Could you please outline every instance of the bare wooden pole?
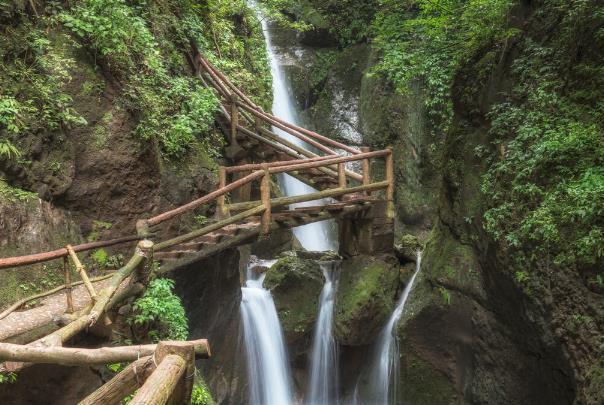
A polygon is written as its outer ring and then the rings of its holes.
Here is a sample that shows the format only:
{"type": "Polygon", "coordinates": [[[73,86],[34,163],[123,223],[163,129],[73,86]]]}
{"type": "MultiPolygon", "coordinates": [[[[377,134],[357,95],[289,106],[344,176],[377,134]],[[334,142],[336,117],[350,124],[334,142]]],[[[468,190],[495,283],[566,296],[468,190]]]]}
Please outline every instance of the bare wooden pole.
{"type": "Polygon", "coordinates": [[[265,163],[262,168],[264,175],[262,179],[261,186],[261,200],[263,205],[265,209],[262,214],[261,225],[261,235],[264,237],[268,236],[270,230],[271,214],[270,184],[270,175],[268,167],[265,163]]]}
{"type": "Polygon", "coordinates": [[[65,291],[67,307],[67,313],[72,313],[74,312],[72,292],[71,274],[71,270],[69,266],[67,257],[63,257],[63,266],[65,282],[65,291]]]}
{"type": "Polygon", "coordinates": [[[96,292],[93,286],[89,279],[84,267],[77,256],[71,245],[67,245],[66,248],[70,256],[76,267],[76,270],[79,274],[92,300],[96,302],[97,296],[96,292]]]}
{"type": "MultiPolygon", "coordinates": [[[[371,180],[370,169],[370,163],[369,158],[364,158],[362,161],[362,177],[363,175],[362,184],[366,185],[370,184],[371,180]]],[[[364,153],[370,152],[368,147],[361,147],[361,152],[364,153]]],[[[371,195],[371,191],[366,191],[366,195],[371,195]]]]}
{"type": "Polygon", "coordinates": [[[232,93],[230,101],[231,102],[230,109],[231,121],[230,144],[235,146],[237,143],[237,131],[239,123],[238,97],[236,93],[232,93]]]}
{"type": "Polygon", "coordinates": [[[394,171],[393,154],[392,149],[393,148],[389,147],[390,153],[386,157],[386,181],[388,181],[388,186],[386,190],[386,194],[387,206],[386,210],[387,212],[387,217],[391,219],[394,218],[394,171]]]}
{"type": "Polygon", "coordinates": [[[249,217],[260,214],[265,208],[261,205],[257,205],[252,208],[243,212],[202,228],[180,236],[159,243],[155,245],[154,250],[157,251],[194,239],[207,234],[213,231],[223,228],[228,225],[241,221],[249,217]]]}
{"type": "Polygon", "coordinates": [[[167,355],[161,362],[130,402],[131,405],[162,405],[166,404],[174,392],[179,381],[184,376],[186,365],[184,359],[177,355],[167,355]]]}
{"type": "MultiPolygon", "coordinates": [[[[225,196],[224,194],[217,197],[217,209],[218,217],[221,218],[228,216],[228,212],[225,206],[225,196]]],[[[219,189],[225,188],[226,184],[226,168],[223,166],[219,166],[219,189]]]]}
{"type": "MultiPolygon", "coordinates": [[[[102,347],[97,349],[69,348],[58,346],[40,346],[22,345],[0,342],[0,361],[25,362],[41,364],[86,365],[104,364],[134,361],[141,357],[151,355],[158,349],[159,345],[153,344],[113,347],[102,347]]],[[[186,342],[170,342],[189,347],[193,357],[204,358],[210,358],[210,348],[207,339],[200,339],[186,342]]]]}
{"type": "Polygon", "coordinates": [[[229,184],[224,188],[217,190],[177,208],[170,210],[147,220],[146,223],[150,226],[156,225],[160,223],[194,209],[203,204],[213,200],[219,196],[226,194],[262,176],[264,174],[260,171],[256,171],[240,179],[229,184]]]}
{"type": "Polygon", "coordinates": [[[343,162],[338,164],[338,182],[339,188],[345,189],[347,185],[346,173],[345,166],[345,162],[344,164],[343,162]]]}
{"type": "MultiPolygon", "coordinates": [[[[68,256],[69,254],[65,248],[61,248],[53,251],[51,251],[23,256],[4,258],[0,258],[0,269],[21,266],[43,262],[59,258],[68,256]]],[[[93,249],[115,245],[138,240],[142,238],[138,236],[129,236],[110,240],[87,243],[73,246],[73,250],[76,252],[88,251],[93,249]]]]}

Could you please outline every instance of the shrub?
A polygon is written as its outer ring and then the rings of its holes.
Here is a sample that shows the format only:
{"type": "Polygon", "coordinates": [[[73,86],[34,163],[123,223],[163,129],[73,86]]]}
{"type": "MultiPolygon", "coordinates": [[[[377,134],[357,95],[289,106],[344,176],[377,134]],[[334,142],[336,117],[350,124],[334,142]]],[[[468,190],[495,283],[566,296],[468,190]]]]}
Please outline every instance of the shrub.
{"type": "Polygon", "coordinates": [[[133,306],[134,314],[128,321],[133,324],[147,328],[148,335],[153,341],[166,340],[186,340],[188,336],[188,326],[184,308],[179,297],[174,294],[173,290],[174,286],[174,282],[169,279],[155,279],[149,285],[143,296],[135,301],[133,306]]]}

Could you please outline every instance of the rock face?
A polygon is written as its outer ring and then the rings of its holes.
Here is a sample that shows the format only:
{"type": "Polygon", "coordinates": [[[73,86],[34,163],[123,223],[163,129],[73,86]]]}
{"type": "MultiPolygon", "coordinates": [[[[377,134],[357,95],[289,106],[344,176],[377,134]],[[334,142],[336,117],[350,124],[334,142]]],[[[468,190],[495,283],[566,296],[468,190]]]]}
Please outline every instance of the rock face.
{"type": "MultiPolygon", "coordinates": [[[[509,84],[510,60],[514,58],[514,49],[505,54],[487,82],[477,87],[473,77],[480,55],[460,72],[454,87],[456,123],[450,134],[437,134],[428,126],[421,82],[413,83],[407,95],[396,94],[389,84],[377,75],[366,75],[379,57],[368,45],[359,45],[342,51],[306,36],[303,43],[313,55],[329,54],[329,63],[317,56],[305,71],[301,67],[293,77],[310,77],[312,71],[322,80],[292,80],[307,119],[317,128],[329,134],[338,127],[329,121],[343,118],[333,106],[339,92],[329,86],[345,83],[340,91],[349,95],[346,103],[355,103],[356,123],[365,143],[373,147],[394,146],[395,156],[397,231],[407,236],[398,238],[397,255],[402,264],[413,262],[417,239],[426,242],[423,267],[398,327],[401,349],[401,385],[403,402],[414,404],[476,403],[559,404],[583,403],[583,396],[577,393],[577,380],[585,387],[590,403],[598,403],[603,380],[602,365],[592,360],[598,333],[595,323],[585,322],[579,327],[570,314],[599,313],[591,296],[577,277],[557,273],[537,296],[517,285],[499,248],[485,235],[480,222],[483,212],[480,185],[485,163],[472,152],[476,146],[489,144],[486,114],[490,105],[509,84]],[[575,334],[563,332],[575,324],[575,334]]],[[[378,270],[365,274],[361,271],[345,273],[343,268],[338,293],[337,335],[341,344],[342,384],[354,384],[355,378],[350,368],[363,366],[363,354],[392,308],[398,287],[396,282],[378,270]],[[366,297],[353,292],[362,285],[372,285],[375,280],[392,292],[366,297]]]]}
{"type": "Polygon", "coordinates": [[[219,403],[232,404],[246,403],[247,395],[247,373],[241,327],[239,306],[241,301],[240,274],[244,267],[246,256],[236,249],[232,249],[183,269],[176,270],[173,274],[175,282],[175,291],[182,300],[189,323],[189,339],[209,338],[212,358],[198,361],[197,365],[209,387],[215,400],[219,403]]]}
{"type": "MultiPolygon", "coordinates": [[[[50,204],[34,197],[23,199],[11,199],[0,196],[0,227],[2,231],[0,235],[0,257],[16,256],[22,254],[29,254],[35,251],[52,250],[70,243],[76,243],[81,240],[80,229],[68,212],[55,208],[50,204]]],[[[39,287],[42,281],[49,283],[54,282],[56,278],[62,281],[62,261],[55,261],[44,265],[35,265],[12,269],[3,270],[0,279],[0,308],[14,302],[23,296],[32,295],[35,287],[39,287]]]]}
{"type": "Polygon", "coordinates": [[[373,341],[385,323],[393,309],[399,284],[398,262],[392,257],[379,258],[368,256],[355,256],[342,262],[340,278],[336,297],[335,334],[337,341],[343,345],[350,346],[356,346],[367,345],[373,341]]]}

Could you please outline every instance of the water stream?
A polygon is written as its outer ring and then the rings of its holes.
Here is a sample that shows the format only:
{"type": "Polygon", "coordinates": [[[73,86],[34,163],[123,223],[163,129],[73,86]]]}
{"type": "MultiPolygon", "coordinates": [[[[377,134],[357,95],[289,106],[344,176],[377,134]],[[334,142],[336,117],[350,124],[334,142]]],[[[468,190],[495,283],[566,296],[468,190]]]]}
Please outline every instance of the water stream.
{"type": "Polygon", "coordinates": [[[321,262],[321,268],[326,281],[321,292],[319,306],[319,310],[314,333],[310,367],[310,376],[306,403],[310,405],[323,405],[334,404],[338,403],[337,370],[337,349],[333,334],[333,320],[336,291],[340,262],[321,262]]]}
{"type": "Polygon", "coordinates": [[[415,272],[407,284],[396,306],[387,323],[381,332],[376,343],[375,349],[370,366],[368,378],[362,395],[363,401],[358,400],[359,388],[357,385],[355,403],[369,403],[379,405],[385,405],[398,403],[397,392],[399,377],[399,365],[400,353],[396,331],[398,323],[401,317],[417,276],[421,268],[422,253],[418,250],[417,255],[415,272]]]}
{"type": "MultiPolygon", "coordinates": [[[[268,54],[273,82],[273,99],[272,114],[293,124],[300,125],[299,120],[290,91],[289,91],[278,53],[273,43],[273,33],[267,20],[255,3],[251,2],[252,7],[257,11],[262,26],[268,54]]],[[[331,236],[334,221],[322,221],[294,228],[294,234],[302,246],[307,250],[316,251],[337,250],[337,240],[331,236]]],[[[280,177],[280,184],[286,196],[293,196],[306,194],[317,191],[304,183],[291,176],[285,174],[280,177]]],[[[306,143],[274,126],[274,132],[285,139],[297,145],[307,149],[311,149],[306,143]]],[[[312,201],[298,204],[295,206],[316,205],[322,201],[312,201]]]]}
{"type": "Polygon", "coordinates": [[[250,261],[247,270],[247,280],[245,285],[242,289],[242,300],[240,306],[240,310],[244,334],[244,342],[247,359],[250,398],[249,403],[255,405],[263,405],[290,404],[293,398],[291,386],[291,379],[283,335],[272,296],[262,285],[265,277],[265,273],[255,273],[254,268],[269,267],[276,261],[250,261]]]}
{"type": "MultiPolygon", "coordinates": [[[[291,380],[283,336],[271,294],[262,285],[265,275],[255,275],[251,269],[255,264],[249,264],[248,268],[246,286],[242,288],[241,314],[243,323],[250,387],[250,404],[269,405],[286,405],[291,403],[293,397],[291,380]]],[[[333,263],[325,263],[321,265],[325,279],[321,295],[313,342],[306,403],[314,405],[337,404],[337,352],[332,330],[337,271],[337,265],[333,263]]],[[[273,83],[273,114],[293,124],[300,124],[285,78],[276,48],[273,44],[271,28],[254,1],[250,0],[250,4],[256,11],[261,22],[270,64],[273,83]]],[[[333,236],[334,221],[322,221],[294,228],[294,234],[304,249],[312,251],[337,250],[337,241],[333,236]]],[[[317,190],[286,174],[279,179],[282,190],[287,197],[311,193],[317,190]]],[[[273,132],[299,146],[310,149],[303,141],[273,126],[273,132]]],[[[322,201],[313,201],[296,205],[298,206],[322,204],[322,201]]]]}

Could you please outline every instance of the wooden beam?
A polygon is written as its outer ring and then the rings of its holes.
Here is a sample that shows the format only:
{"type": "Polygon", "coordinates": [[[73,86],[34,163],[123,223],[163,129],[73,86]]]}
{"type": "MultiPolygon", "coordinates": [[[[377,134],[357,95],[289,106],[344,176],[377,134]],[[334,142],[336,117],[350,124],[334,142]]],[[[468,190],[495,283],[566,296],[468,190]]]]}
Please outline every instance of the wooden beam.
{"type": "Polygon", "coordinates": [[[271,216],[271,210],[270,187],[270,175],[268,167],[265,163],[262,168],[264,175],[262,179],[261,188],[261,199],[263,207],[265,208],[262,214],[261,225],[261,234],[263,237],[267,237],[269,233],[270,228],[271,216]]]}
{"type": "Polygon", "coordinates": [[[155,225],[194,209],[201,205],[213,200],[222,195],[224,195],[262,176],[264,174],[260,171],[256,171],[228,185],[221,189],[217,190],[177,208],[163,213],[145,221],[151,226],[155,225]]]}
{"type": "Polygon", "coordinates": [[[393,154],[392,149],[393,148],[389,147],[390,153],[386,157],[386,180],[389,183],[386,192],[387,207],[386,209],[388,218],[394,218],[394,181],[395,183],[394,175],[394,171],[393,154]]]}
{"type": "Polygon", "coordinates": [[[100,404],[107,405],[121,405],[124,398],[129,395],[142,386],[146,380],[156,368],[152,356],[145,356],[131,363],[123,370],[108,382],[79,402],[79,405],[96,405],[100,404]]]}
{"type": "MultiPolygon", "coordinates": [[[[65,248],[61,248],[53,251],[22,256],[6,258],[0,258],[0,269],[22,266],[44,262],[63,257],[67,257],[69,254],[65,248]]],[[[76,252],[80,252],[130,242],[142,239],[139,235],[134,236],[129,236],[110,240],[87,243],[73,246],[73,250],[76,252]]]]}
{"type": "Polygon", "coordinates": [[[92,284],[89,279],[84,267],[77,256],[71,245],[67,245],[66,249],[69,253],[70,256],[76,267],[76,270],[80,276],[90,296],[92,301],[96,301],[97,295],[95,290],[92,284]]]}
{"type": "MultiPolygon", "coordinates": [[[[228,211],[225,206],[225,195],[217,196],[217,210],[218,218],[223,218],[228,216],[228,211]]],[[[226,174],[227,172],[225,166],[219,166],[219,184],[218,188],[221,189],[226,186],[226,174]]]]}
{"type": "Polygon", "coordinates": [[[73,302],[72,289],[71,274],[71,270],[69,266],[67,257],[63,257],[63,267],[65,283],[64,288],[66,297],[67,313],[73,313],[74,311],[73,302]]]}
{"type": "Polygon", "coordinates": [[[263,212],[265,208],[263,205],[259,205],[252,208],[239,214],[232,216],[208,226],[202,228],[157,244],[154,248],[154,251],[158,251],[202,236],[231,224],[241,221],[251,216],[257,215],[263,212]]]}
{"type": "Polygon", "coordinates": [[[230,124],[231,124],[230,129],[230,145],[237,145],[237,131],[239,123],[239,112],[237,102],[238,104],[238,98],[237,94],[233,93],[230,98],[230,113],[231,117],[230,124]]]}

